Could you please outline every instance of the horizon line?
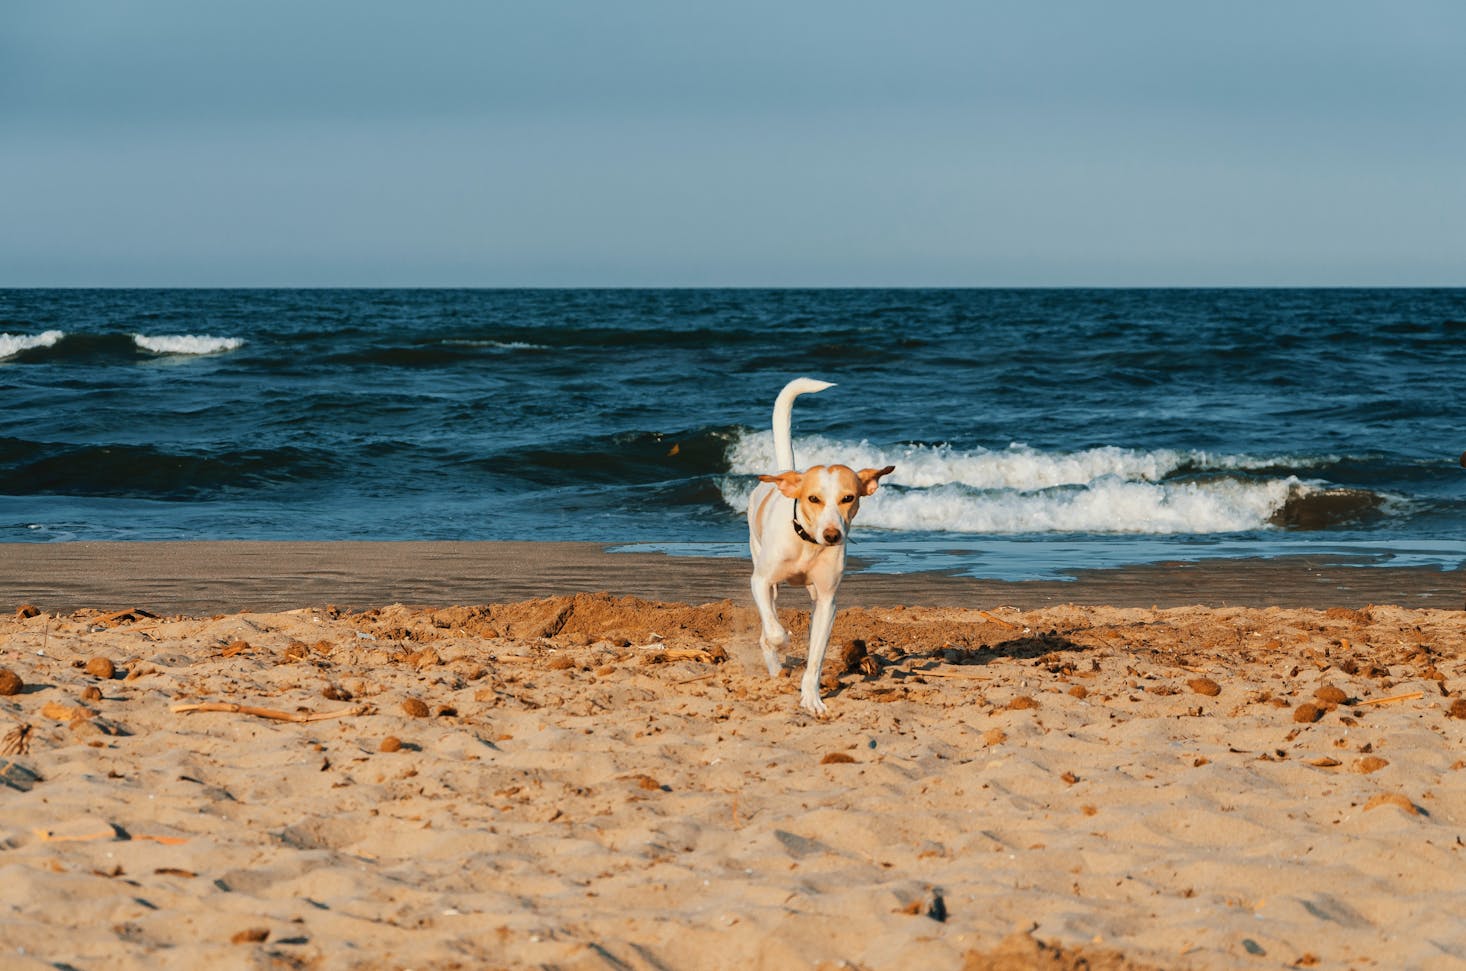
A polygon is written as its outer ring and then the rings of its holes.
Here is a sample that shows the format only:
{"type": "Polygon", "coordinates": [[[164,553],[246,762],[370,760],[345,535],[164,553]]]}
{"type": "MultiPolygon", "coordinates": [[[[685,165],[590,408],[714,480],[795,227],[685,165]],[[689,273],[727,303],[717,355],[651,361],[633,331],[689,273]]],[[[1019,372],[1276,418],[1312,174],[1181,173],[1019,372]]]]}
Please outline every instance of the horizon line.
{"type": "Polygon", "coordinates": [[[898,290],[1259,290],[1443,290],[1466,289],[1466,283],[1371,283],[1349,284],[1288,283],[1249,284],[1245,283],[1207,284],[1168,283],[1164,284],[990,284],[607,284],[587,283],[565,284],[347,284],[338,283],[282,284],[257,283],[239,284],[13,284],[0,282],[0,291],[25,290],[353,290],[362,291],[437,290],[555,291],[724,290],[769,291],[898,290]]]}

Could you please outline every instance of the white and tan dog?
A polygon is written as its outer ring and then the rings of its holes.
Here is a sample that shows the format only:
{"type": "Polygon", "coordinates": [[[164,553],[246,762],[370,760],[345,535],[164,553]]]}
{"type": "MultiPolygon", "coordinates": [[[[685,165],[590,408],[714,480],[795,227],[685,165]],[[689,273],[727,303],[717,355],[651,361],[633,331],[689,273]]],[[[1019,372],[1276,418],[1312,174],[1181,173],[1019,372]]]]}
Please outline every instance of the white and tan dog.
{"type": "Polygon", "coordinates": [[[763,475],[750,498],[748,513],[753,571],[750,588],[761,619],[760,645],[770,675],[777,676],[781,668],[780,651],[790,640],[777,615],[777,585],[785,583],[805,586],[812,599],[808,655],[801,685],[801,706],[817,715],[827,711],[819,696],[821,670],[836,613],[835,595],[844,574],[846,538],[861,498],[876,493],[880,478],[894,471],[894,466],[856,471],[845,465],[814,466],[802,472],[796,472],[791,440],[791,409],[796,396],[833,387],[829,382],[802,377],[787,383],[775,401],[772,424],[778,475],[763,475]]]}

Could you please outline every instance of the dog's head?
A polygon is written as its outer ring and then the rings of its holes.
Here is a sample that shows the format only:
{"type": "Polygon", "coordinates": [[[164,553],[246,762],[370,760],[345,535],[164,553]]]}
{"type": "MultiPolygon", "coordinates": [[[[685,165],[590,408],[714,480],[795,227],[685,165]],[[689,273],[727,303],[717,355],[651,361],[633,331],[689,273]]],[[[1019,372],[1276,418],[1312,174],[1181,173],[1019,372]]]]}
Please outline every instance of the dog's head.
{"type": "Polygon", "coordinates": [[[774,484],[783,495],[795,500],[794,521],[812,541],[825,546],[838,545],[844,541],[851,523],[858,510],[860,499],[877,491],[880,478],[894,471],[894,466],[856,471],[845,465],[812,466],[803,472],[790,471],[774,475],[761,475],[759,480],[774,484]]]}

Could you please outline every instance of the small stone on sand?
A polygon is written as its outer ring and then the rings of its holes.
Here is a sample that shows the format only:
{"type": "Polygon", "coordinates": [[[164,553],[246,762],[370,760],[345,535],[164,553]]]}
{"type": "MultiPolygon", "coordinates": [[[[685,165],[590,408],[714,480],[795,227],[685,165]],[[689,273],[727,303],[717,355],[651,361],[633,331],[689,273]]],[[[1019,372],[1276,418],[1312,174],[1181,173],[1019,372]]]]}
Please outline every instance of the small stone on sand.
{"type": "Polygon", "coordinates": [[[24,689],[24,682],[15,672],[7,668],[0,668],[0,696],[16,695],[24,689]]]}
{"type": "Polygon", "coordinates": [[[1298,706],[1293,713],[1293,721],[1300,723],[1310,723],[1318,721],[1324,713],[1322,709],[1311,703],[1305,703],[1298,706]]]}

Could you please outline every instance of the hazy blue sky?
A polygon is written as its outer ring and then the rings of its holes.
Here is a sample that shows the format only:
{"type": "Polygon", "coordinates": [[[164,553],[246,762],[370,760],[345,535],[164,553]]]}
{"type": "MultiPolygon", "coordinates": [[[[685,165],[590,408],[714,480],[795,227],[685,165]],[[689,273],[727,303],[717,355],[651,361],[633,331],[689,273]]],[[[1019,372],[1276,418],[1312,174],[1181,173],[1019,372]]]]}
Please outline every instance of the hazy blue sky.
{"type": "Polygon", "coordinates": [[[249,0],[5,0],[0,6],[0,285],[1466,285],[1466,3],[1278,0],[1219,3],[786,0],[775,2],[249,0]]]}

